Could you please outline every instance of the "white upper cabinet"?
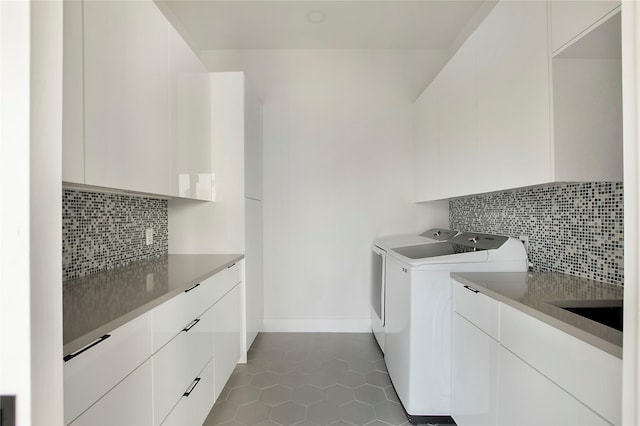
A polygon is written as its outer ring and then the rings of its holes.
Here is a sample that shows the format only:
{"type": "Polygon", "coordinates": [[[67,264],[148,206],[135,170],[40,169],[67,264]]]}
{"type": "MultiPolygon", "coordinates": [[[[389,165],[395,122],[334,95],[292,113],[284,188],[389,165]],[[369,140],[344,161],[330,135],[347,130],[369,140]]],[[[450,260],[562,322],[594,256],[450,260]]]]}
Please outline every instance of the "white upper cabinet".
{"type": "Polygon", "coordinates": [[[245,177],[245,197],[257,200],[262,200],[263,196],[262,191],[263,173],[262,160],[263,156],[262,149],[262,136],[263,130],[262,103],[250,85],[245,82],[245,125],[244,129],[245,149],[244,163],[245,177]]]}
{"type": "Polygon", "coordinates": [[[440,161],[444,160],[440,175],[440,181],[441,191],[448,196],[463,195],[479,181],[475,179],[469,180],[456,177],[449,166],[455,163],[456,169],[462,172],[458,176],[473,174],[478,168],[476,161],[478,152],[477,125],[477,91],[475,45],[474,40],[468,40],[453,57],[446,66],[444,71],[440,76],[440,93],[438,105],[439,131],[440,139],[439,143],[440,161]]]}
{"type": "Polygon", "coordinates": [[[179,197],[211,201],[212,196],[209,73],[193,51],[170,24],[154,3],[148,0],[126,2],[108,1],[64,2],[63,162],[62,173],[63,182],[170,197],[179,197]]]}
{"type": "Polygon", "coordinates": [[[552,51],[555,52],[562,48],[574,39],[578,38],[596,26],[599,20],[603,19],[620,5],[620,0],[586,0],[582,1],[578,0],[566,1],[554,0],[550,1],[551,9],[551,25],[552,51]]]}
{"type": "Polygon", "coordinates": [[[414,138],[415,142],[414,163],[414,184],[415,192],[414,196],[416,200],[438,199],[442,198],[440,184],[440,175],[441,169],[439,152],[440,148],[439,120],[438,101],[440,90],[440,80],[436,79],[429,85],[415,103],[414,112],[414,138]]]}
{"type": "Polygon", "coordinates": [[[547,8],[545,2],[508,2],[500,2],[474,34],[477,72],[477,150],[473,159],[474,167],[469,170],[477,184],[476,188],[469,188],[474,192],[486,192],[536,184],[550,180],[550,108],[547,30],[547,8]]]}
{"type": "Polygon", "coordinates": [[[415,201],[420,202],[557,182],[602,181],[622,181],[622,118],[619,20],[615,29],[616,16],[610,13],[585,35],[552,59],[549,37],[549,2],[500,1],[415,102],[415,201]]]}
{"type": "Polygon", "coordinates": [[[82,2],[74,1],[63,2],[63,108],[62,181],[70,183],[84,183],[84,122],[83,99],[83,55],[82,2]]]}
{"type": "Polygon", "coordinates": [[[620,12],[609,16],[596,27],[554,56],[552,60],[553,94],[555,181],[582,181],[586,180],[623,181],[622,128],[622,78],[621,55],[621,29],[620,12]]]}
{"type": "Polygon", "coordinates": [[[84,93],[85,115],[85,183],[91,185],[165,195],[171,194],[170,176],[171,154],[170,66],[169,59],[169,23],[152,1],[121,2],[89,1],[84,3],[84,93]]]}
{"type": "Polygon", "coordinates": [[[446,65],[416,104],[416,202],[460,196],[540,182],[549,176],[550,127],[549,118],[550,114],[547,30],[547,7],[545,2],[499,2],[486,18],[446,65]],[[436,170],[424,170],[435,165],[436,170]]]}
{"type": "Polygon", "coordinates": [[[171,190],[172,195],[179,197],[192,198],[210,201],[212,192],[211,159],[210,124],[209,116],[210,112],[209,77],[207,70],[189,46],[180,36],[172,26],[170,30],[171,86],[172,163],[171,190]]]}

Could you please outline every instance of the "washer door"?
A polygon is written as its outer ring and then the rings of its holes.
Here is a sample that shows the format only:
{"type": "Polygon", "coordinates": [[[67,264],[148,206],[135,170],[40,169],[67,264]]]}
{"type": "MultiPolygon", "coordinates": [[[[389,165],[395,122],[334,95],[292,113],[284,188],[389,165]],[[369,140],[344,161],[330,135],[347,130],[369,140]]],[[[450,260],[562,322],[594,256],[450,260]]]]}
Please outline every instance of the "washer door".
{"type": "Polygon", "coordinates": [[[374,246],[372,250],[371,289],[371,306],[373,311],[377,317],[377,320],[384,326],[384,310],[385,273],[385,252],[376,246],[374,246]]]}

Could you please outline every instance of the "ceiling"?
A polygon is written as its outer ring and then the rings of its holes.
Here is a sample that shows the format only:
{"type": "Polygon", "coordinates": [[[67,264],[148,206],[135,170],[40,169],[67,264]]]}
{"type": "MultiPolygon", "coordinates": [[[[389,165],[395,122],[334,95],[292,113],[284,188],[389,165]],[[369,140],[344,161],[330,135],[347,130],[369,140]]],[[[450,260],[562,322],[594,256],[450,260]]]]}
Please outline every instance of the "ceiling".
{"type": "Polygon", "coordinates": [[[235,49],[431,49],[442,50],[457,47],[484,17],[495,1],[465,0],[381,1],[353,0],[316,0],[262,1],[170,0],[155,0],[159,6],[185,38],[198,50],[235,49]]]}

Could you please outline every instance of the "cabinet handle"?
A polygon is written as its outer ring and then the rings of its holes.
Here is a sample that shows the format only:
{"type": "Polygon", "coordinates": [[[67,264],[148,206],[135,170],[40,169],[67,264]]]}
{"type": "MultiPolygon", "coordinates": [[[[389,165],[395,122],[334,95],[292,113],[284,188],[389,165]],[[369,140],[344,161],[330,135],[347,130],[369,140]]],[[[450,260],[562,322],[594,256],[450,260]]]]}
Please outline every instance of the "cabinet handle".
{"type": "Polygon", "coordinates": [[[477,290],[467,285],[464,285],[464,288],[468,289],[468,290],[473,292],[475,293],[479,293],[479,290],[477,290]]]}
{"type": "Polygon", "coordinates": [[[190,291],[194,289],[200,285],[200,283],[198,283],[193,286],[189,288],[184,291],[185,293],[190,291]]]}
{"type": "Polygon", "coordinates": [[[187,332],[197,324],[200,320],[201,319],[196,319],[190,323],[187,327],[182,330],[186,332],[187,332]]]}
{"type": "Polygon", "coordinates": [[[183,395],[185,397],[189,397],[190,395],[198,384],[200,382],[201,378],[197,377],[188,389],[183,395]]]}
{"type": "Polygon", "coordinates": [[[235,266],[237,264],[235,263],[234,263],[230,265],[226,268],[229,269],[235,266]]]}
{"type": "Polygon", "coordinates": [[[92,348],[110,337],[112,336],[108,334],[106,334],[91,343],[76,351],[63,357],[64,362],[66,362],[72,359],[86,351],[92,348]]]}

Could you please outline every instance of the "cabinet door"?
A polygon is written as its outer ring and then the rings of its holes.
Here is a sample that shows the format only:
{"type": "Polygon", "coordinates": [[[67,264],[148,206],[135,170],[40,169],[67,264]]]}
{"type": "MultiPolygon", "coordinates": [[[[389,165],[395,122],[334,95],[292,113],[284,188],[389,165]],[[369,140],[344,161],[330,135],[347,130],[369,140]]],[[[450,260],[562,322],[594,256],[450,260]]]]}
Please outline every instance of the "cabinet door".
{"type": "Polygon", "coordinates": [[[240,358],[241,336],[241,314],[240,285],[237,285],[211,308],[211,323],[213,328],[214,348],[214,399],[217,399],[237,364],[240,358]]]}
{"type": "Polygon", "coordinates": [[[496,425],[497,401],[498,354],[499,348],[499,343],[461,316],[456,313],[454,319],[453,352],[452,415],[457,425],[496,425]]]}
{"type": "Polygon", "coordinates": [[[499,2],[474,34],[477,44],[478,130],[479,150],[475,159],[474,178],[478,183],[479,193],[548,182],[551,178],[550,80],[547,26],[547,3],[535,2],[499,2]]]}
{"type": "Polygon", "coordinates": [[[248,349],[253,342],[258,333],[262,330],[264,313],[263,268],[263,237],[262,214],[262,202],[247,198],[245,200],[246,223],[245,250],[245,273],[246,325],[246,348],[248,349]]]}
{"type": "Polygon", "coordinates": [[[140,366],[81,415],[70,425],[77,426],[85,425],[94,426],[103,425],[107,426],[126,425],[135,426],[152,424],[152,373],[151,360],[149,359],[140,366]]]}
{"type": "Polygon", "coordinates": [[[574,426],[579,424],[581,404],[570,395],[505,348],[500,347],[499,351],[498,408],[498,425],[543,426],[574,426]]]}
{"type": "Polygon", "coordinates": [[[552,51],[555,52],[569,42],[582,34],[613,10],[620,4],[620,0],[612,0],[566,1],[554,0],[549,2],[551,9],[551,23],[552,51]]]}
{"type": "Polygon", "coordinates": [[[210,201],[212,192],[210,126],[210,81],[208,72],[195,54],[172,26],[170,30],[171,82],[172,168],[171,182],[173,195],[180,197],[198,199],[210,201]]]}
{"type": "Polygon", "coordinates": [[[554,175],[556,181],[623,181],[623,151],[622,147],[623,131],[621,37],[621,14],[616,13],[556,56],[552,59],[553,81],[554,153],[555,164],[554,175]]]}
{"type": "Polygon", "coordinates": [[[245,111],[244,122],[245,132],[244,136],[245,152],[244,162],[245,178],[245,196],[257,200],[263,200],[263,169],[262,165],[263,151],[262,141],[263,127],[262,104],[255,92],[244,78],[245,90],[245,111]]]}
{"type": "Polygon", "coordinates": [[[441,178],[440,155],[439,114],[438,106],[440,90],[440,80],[438,77],[429,85],[415,103],[414,109],[414,197],[416,202],[432,200],[441,198],[441,178]]]}
{"type": "Polygon", "coordinates": [[[444,68],[441,74],[441,95],[438,102],[440,160],[443,170],[450,171],[446,175],[441,173],[439,181],[442,198],[471,194],[477,192],[478,173],[484,172],[482,164],[478,164],[477,109],[476,54],[475,40],[472,36],[458,51],[444,68]],[[469,179],[470,174],[474,179],[469,179]]]}
{"type": "Polygon", "coordinates": [[[548,377],[576,398],[604,418],[614,424],[621,424],[622,360],[565,332],[510,306],[500,303],[500,340],[502,345],[532,366],[538,371],[548,377]],[[606,393],[601,391],[607,389],[606,393]]]}
{"type": "Polygon", "coordinates": [[[84,11],[85,168],[85,184],[165,195],[170,195],[170,100],[169,61],[169,23],[151,0],[130,2],[106,1],[88,1],[83,3],[84,11]]]}
{"type": "Polygon", "coordinates": [[[63,107],[62,178],[63,182],[84,183],[84,122],[83,99],[83,52],[82,47],[83,41],[82,24],[83,17],[82,2],[78,1],[63,2],[63,107]]]}

